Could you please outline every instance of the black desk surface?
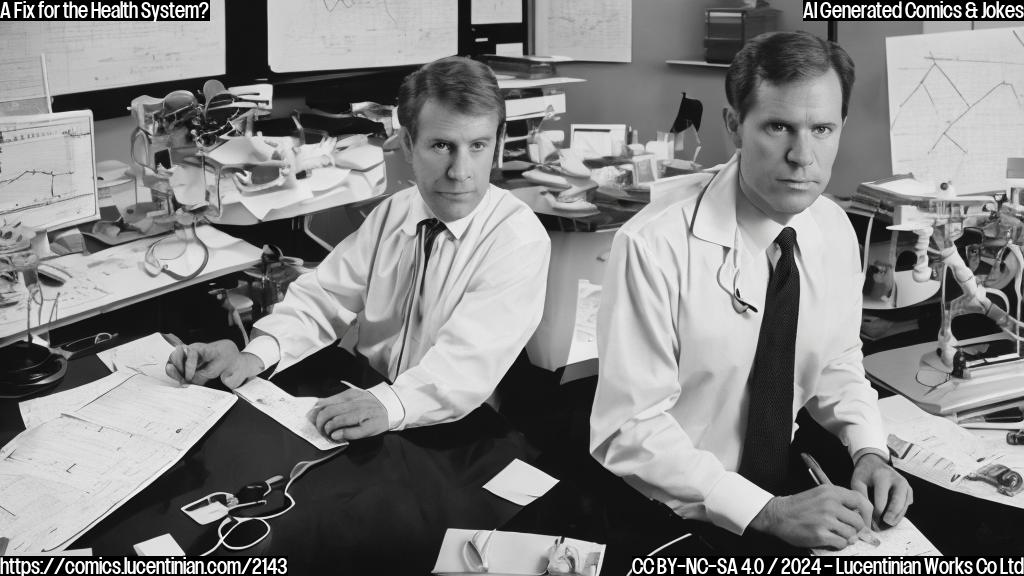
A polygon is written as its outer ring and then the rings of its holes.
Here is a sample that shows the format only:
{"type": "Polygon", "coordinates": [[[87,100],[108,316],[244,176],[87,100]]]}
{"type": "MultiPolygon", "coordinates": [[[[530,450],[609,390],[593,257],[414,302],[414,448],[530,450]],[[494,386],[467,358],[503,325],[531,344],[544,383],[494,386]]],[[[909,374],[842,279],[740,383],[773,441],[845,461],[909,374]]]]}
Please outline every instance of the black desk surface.
{"type": "MultiPolygon", "coordinates": [[[[335,573],[425,574],[432,568],[447,527],[497,529],[522,508],[485,491],[482,486],[515,458],[534,462],[538,453],[491,408],[484,406],[459,422],[386,435],[352,443],[343,453],[308,470],[290,489],[297,505],[283,516],[271,520],[271,536],[247,553],[289,556],[289,574],[319,573],[323,567],[335,573]]],[[[167,472],[72,544],[71,548],[92,548],[94,555],[131,555],[135,543],[169,532],[188,554],[200,554],[215,542],[216,523],[200,527],[180,511],[180,507],[214,491],[235,492],[245,484],[288,473],[298,461],[316,459],[324,454],[240,399],[203,439],[167,472]]],[[[292,394],[326,396],[345,389],[337,380],[361,369],[348,354],[332,347],[273,379],[292,394]]],[[[100,377],[109,372],[95,356],[74,360],[62,390],[100,377]]],[[[15,401],[0,402],[0,441],[6,442],[23,428],[15,401]]]]}
{"type": "MultiPolygon", "coordinates": [[[[756,536],[737,538],[707,524],[681,520],[659,504],[648,501],[598,465],[586,452],[586,426],[594,383],[582,381],[561,387],[536,380],[532,385],[516,382],[531,399],[527,404],[535,423],[551,412],[558,425],[547,426],[540,441],[515,418],[515,402],[508,402],[507,418],[484,406],[459,422],[383,435],[353,443],[344,453],[309,470],[291,489],[298,505],[283,516],[271,520],[271,536],[245,554],[287,555],[290,574],[346,573],[426,574],[432,568],[446,528],[499,529],[574,537],[608,544],[604,574],[626,573],[633,556],[642,556],[688,532],[694,534],[658,555],[802,553],[773,539],[756,536]],[[533,464],[561,479],[556,487],[529,506],[519,507],[484,490],[482,486],[515,457],[533,464]]],[[[198,554],[214,544],[216,523],[200,527],[180,511],[181,506],[214,491],[233,492],[248,483],[287,473],[295,463],[324,454],[240,399],[220,422],[174,467],[72,544],[71,548],[90,547],[96,555],[131,555],[133,544],[169,532],[188,554],[198,554]]],[[[916,497],[908,517],[946,554],[1004,554],[1024,552],[1023,511],[955,494],[911,477],[916,497]]],[[[279,375],[273,380],[292,394],[325,396],[342,390],[338,380],[365,369],[347,354],[331,347],[279,375]]],[[[849,462],[837,441],[805,418],[797,438],[800,448],[812,451],[836,482],[849,477],[849,462]]],[[[73,360],[62,390],[104,376],[109,372],[94,356],[73,360]]],[[[6,442],[23,428],[15,401],[1,401],[0,406],[0,442],[6,442]]]]}

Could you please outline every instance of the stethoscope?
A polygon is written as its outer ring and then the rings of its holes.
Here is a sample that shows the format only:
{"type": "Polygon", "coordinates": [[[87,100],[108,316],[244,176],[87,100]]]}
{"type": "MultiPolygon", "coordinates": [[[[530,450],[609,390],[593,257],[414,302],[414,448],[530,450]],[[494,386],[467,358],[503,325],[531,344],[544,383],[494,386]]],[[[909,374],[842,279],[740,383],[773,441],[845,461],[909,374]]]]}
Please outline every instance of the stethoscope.
{"type": "MultiPolygon", "coordinates": [[[[742,298],[738,285],[738,278],[740,271],[739,248],[723,248],[731,253],[732,261],[732,290],[723,278],[726,269],[726,265],[729,261],[727,255],[723,260],[716,274],[716,279],[721,289],[730,296],[733,309],[738,314],[743,314],[749,311],[758,314],[758,309],[753,305],[742,298]]],[[[705,194],[710,186],[717,178],[717,173],[704,187],[697,201],[691,226],[691,230],[705,194]]],[[[733,246],[740,246],[739,228],[737,228],[733,246]]]]}
{"type": "Polygon", "coordinates": [[[743,314],[749,310],[754,313],[758,313],[758,309],[753,305],[743,299],[738,286],[738,278],[740,270],[739,263],[739,250],[735,248],[725,248],[732,252],[732,266],[733,270],[731,291],[726,283],[723,279],[723,272],[725,271],[728,258],[724,259],[718,270],[716,275],[718,284],[730,297],[734,311],[739,314],[743,314]]]}

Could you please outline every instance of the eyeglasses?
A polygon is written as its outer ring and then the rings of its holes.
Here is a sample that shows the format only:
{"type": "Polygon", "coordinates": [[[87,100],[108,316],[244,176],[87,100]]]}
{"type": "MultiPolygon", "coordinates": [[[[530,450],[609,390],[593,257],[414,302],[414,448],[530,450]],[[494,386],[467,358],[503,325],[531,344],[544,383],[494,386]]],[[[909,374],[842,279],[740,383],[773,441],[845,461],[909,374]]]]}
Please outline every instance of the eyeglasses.
{"type": "Polygon", "coordinates": [[[280,516],[291,510],[297,504],[290,492],[291,485],[310,468],[331,458],[342,452],[345,448],[340,448],[319,459],[299,462],[293,467],[283,488],[283,494],[286,501],[285,507],[274,512],[261,515],[244,516],[235,514],[235,510],[265,505],[271,492],[283,481],[283,477],[276,476],[261,482],[248,484],[233,495],[225,492],[216,492],[181,508],[196,520],[194,512],[203,506],[211,506],[214,511],[223,510],[226,515],[217,527],[217,542],[200,556],[207,556],[222,547],[235,551],[245,550],[259,544],[270,532],[269,520],[280,516]]]}
{"type": "Polygon", "coordinates": [[[117,335],[106,332],[101,332],[94,335],[88,336],[61,344],[58,348],[70,354],[75,354],[86,350],[109,341],[117,335]]]}

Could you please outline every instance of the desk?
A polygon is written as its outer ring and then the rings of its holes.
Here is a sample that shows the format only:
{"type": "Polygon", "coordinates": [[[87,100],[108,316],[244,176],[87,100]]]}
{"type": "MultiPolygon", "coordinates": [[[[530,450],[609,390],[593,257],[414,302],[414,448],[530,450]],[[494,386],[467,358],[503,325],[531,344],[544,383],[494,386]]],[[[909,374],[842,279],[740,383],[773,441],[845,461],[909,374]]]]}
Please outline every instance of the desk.
{"type": "Polygon", "coordinates": [[[222,197],[222,214],[213,221],[218,224],[233,225],[251,225],[261,222],[307,216],[320,211],[368,199],[384,192],[387,180],[384,161],[364,172],[352,170],[341,185],[320,193],[314,193],[311,198],[284,207],[272,209],[261,218],[257,217],[242,204],[239,192],[228,178],[222,179],[221,186],[230,188],[222,197]]]}
{"type": "MultiPolygon", "coordinates": [[[[72,279],[60,287],[43,286],[45,302],[41,316],[43,323],[35,322],[36,312],[33,306],[32,332],[36,332],[59,327],[136,303],[176,290],[244,269],[259,261],[261,252],[259,248],[231,237],[209,226],[200,226],[197,231],[210,248],[210,257],[204,272],[187,282],[179,282],[164,274],[151,278],[142,268],[143,257],[147,249],[157,238],[145,238],[110,248],[88,256],[74,254],[47,261],[71,273],[72,279]],[[53,307],[53,299],[59,291],[61,295],[54,320],[48,323],[53,307]]],[[[23,337],[26,326],[26,308],[23,302],[17,305],[0,309],[0,347],[23,337]]],[[[185,273],[196,268],[203,258],[198,246],[193,245],[182,257],[172,263],[174,269],[185,273]]]]}
{"type": "MultiPolygon", "coordinates": [[[[251,553],[289,556],[289,574],[335,573],[340,574],[426,574],[432,567],[447,527],[497,528],[522,508],[483,490],[482,485],[515,458],[533,462],[537,453],[489,407],[483,406],[459,422],[389,434],[353,443],[344,453],[307,471],[291,488],[297,507],[271,522],[272,534],[251,553]]],[[[180,507],[215,490],[235,491],[245,484],[279,474],[286,475],[296,462],[319,457],[322,453],[242,400],[174,467],[76,541],[70,548],[91,547],[96,555],[131,555],[133,544],[169,532],[187,553],[197,554],[212,546],[216,525],[198,526],[180,511],[180,507]]],[[[346,352],[331,346],[274,377],[274,381],[293,394],[326,396],[345,389],[338,381],[365,369],[346,352]]],[[[62,389],[104,376],[108,370],[93,356],[73,360],[62,389]]],[[[0,441],[8,442],[21,428],[15,402],[0,402],[0,441]]]]}

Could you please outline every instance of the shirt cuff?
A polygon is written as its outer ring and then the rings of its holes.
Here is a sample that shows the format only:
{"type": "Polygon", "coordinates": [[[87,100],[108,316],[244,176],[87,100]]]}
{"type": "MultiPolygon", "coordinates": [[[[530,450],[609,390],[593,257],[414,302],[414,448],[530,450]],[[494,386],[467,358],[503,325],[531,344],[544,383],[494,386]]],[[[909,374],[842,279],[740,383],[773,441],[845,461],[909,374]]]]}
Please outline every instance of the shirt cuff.
{"type": "Polygon", "coordinates": [[[870,449],[879,453],[884,459],[888,461],[888,450],[885,433],[867,426],[848,426],[842,433],[841,438],[843,442],[848,448],[851,458],[855,463],[858,456],[862,451],[870,449]]]}
{"type": "Polygon", "coordinates": [[[383,382],[367,389],[384,407],[388,416],[388,431],[399,429],[405,418],[405,409],[397,395],[390,384],[383,382]]]}
{"type": "Polygon", "coordinates": [[[737,473],[731,472],[726,472],[721,479],[711,490],[705,499],[706,512],[710,521],[714,524],[736,534],[742,534],[753,519],[774,496],[737,473]]]}
{"type": "Polygon", "coordinates": [[[852,461],[855,468],[861,458],[869,454],[875,454],[881,457],[884,462],[891,463],[891,461],[888,453],[873,447],[866,447],[859,450],[852,456],[852,461]]]}
{"type": "Polygon", "coordinates": [[[278,363],[280,359],[280,348],[275,338],[268,335],[261,335],[251,340],[248,345],[244,348],[243,352],[252,354],[262,361],[265,370],[278,363]]]}

